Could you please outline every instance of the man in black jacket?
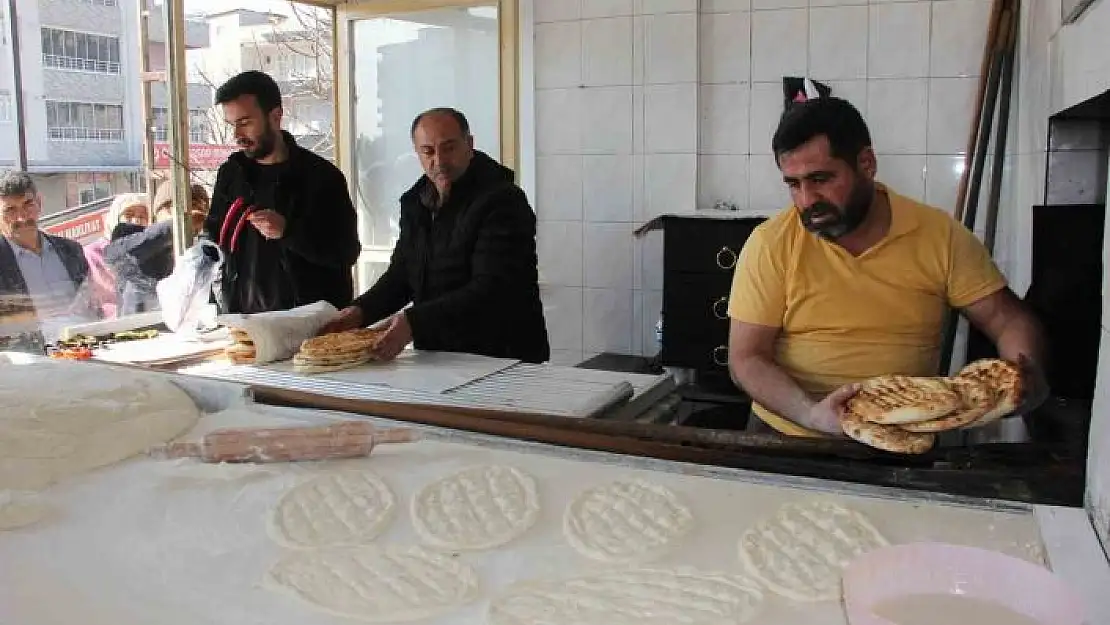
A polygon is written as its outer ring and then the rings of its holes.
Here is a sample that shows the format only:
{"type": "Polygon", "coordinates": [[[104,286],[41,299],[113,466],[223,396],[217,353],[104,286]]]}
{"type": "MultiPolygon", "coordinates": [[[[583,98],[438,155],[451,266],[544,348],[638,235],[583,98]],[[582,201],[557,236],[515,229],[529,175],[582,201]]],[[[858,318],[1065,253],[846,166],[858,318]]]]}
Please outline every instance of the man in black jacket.
{"type": "Polygon", "coordinates": [[[340,308],[353,298],[352,270],[360,251],[356,216],[344,176],[332,163],[297,145],[290,134],[280,129],[282,111],[280,90],[272,78],[262,72],[248,71],[229,79],[215,94],[242,150],[231,155],[218,172],[204,235],[221,246],[226,258],[215,292],[220,313],[253,313],[287,309],[325,299],[340,308]]]}
{"type": "Polygon", "coordinates": [[[76,242],[40,231],[38,221],[42,211],[41,198],[30,176],[20,172],[0,172],[0,349],[29,349],[36,351],[57,339],[63,326],[95,320],[97,316],[88,296],[87,280],[89,267],[81,246],[76,242]]]}
{"type": "Polygon", "coordinates": [[[388,268],[372,288],[356,300],[324,332],[340,331],[366,325],[390,317],[376,351],[379,358],[394,358],[411,340],[417,349],[463,352],[535,362],[546,362],[551,354],[539,295],[536,244],[536,218],[522,190],[513,183],[513,172],[474,148],[466,116],[453,109],[439,108],[424,112],[413,121],[411,135],[425,173],[401,198],[400,235],[388,268]]]}

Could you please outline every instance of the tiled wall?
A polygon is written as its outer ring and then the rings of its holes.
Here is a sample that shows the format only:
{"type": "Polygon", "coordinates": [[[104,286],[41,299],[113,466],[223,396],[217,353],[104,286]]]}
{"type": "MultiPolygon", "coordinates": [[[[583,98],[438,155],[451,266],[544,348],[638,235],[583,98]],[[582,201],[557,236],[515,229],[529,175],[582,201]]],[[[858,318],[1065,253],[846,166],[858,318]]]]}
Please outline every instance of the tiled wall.
{"type": "Polygon", "coordinates": [[[810,75],[860,107],[872,127],[882,179],[905,194],[947,208],[953,206],[961,153],[965,146],[990,5],[988,0],[881,1],[837,0],[534,0],[534,46],[536,190],[543,297],[556,362],[575,362],[598,352],[655,353],[654,326],[661,303],[662,250],[659,232],[635,241],[631,231],[650,217],[662,213],[688,213],[725,199],[754,214],[769,214],[785,205],[786,195],[770,151],[770,139],[782,106],[782,75],[810,75]]]}

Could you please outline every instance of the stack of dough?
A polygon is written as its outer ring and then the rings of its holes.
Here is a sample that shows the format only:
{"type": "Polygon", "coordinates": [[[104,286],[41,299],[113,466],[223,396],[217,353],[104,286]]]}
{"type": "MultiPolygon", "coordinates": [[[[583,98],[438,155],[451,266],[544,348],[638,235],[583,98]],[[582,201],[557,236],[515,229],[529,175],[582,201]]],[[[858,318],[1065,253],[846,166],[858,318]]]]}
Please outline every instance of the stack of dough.
{"type": "Polygon", "coordinates": [[[247,331],[241,329],[228,327],[228,332],[233,344],[225,349],[225,355],[229,361],[235,364],[254,364],[256,355],[256,347],[253,340],[247,331]]]}
{"type": "Polygon", "coordinates": [[[843,431],[852,438],[870,446],[897,453],[920,454],[930,450],[935,443],[937,433],[957,429],[982,427],[1014,412],[1020,404],[1023,392],[1021,372],[1011,363],[997,359],[983,359],[969,364],[955,377],[946,378],[934,377],[882,376],[866,380],[857,394],[848,401],[841,423],[843,431]]]}
{"type": "Polygon", "coordinates": [[[294,370],[300,373],[315,373],[335,371],[356,367],[372,360],[372,353],[385,330],[374,328],[362,328],[343,332],[327,334],[305,340],[293,358],[294,370]]]}

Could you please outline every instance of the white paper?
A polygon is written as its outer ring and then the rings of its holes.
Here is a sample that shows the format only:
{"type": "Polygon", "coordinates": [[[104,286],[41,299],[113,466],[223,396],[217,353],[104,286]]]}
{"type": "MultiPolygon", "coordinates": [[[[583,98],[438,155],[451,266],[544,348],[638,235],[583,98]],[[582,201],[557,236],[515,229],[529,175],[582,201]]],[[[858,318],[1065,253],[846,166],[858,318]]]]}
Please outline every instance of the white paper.
{"type": "Polygon", "coordinates": [[[96,349],[95,358],[106,362],[123,363],[154,363],[187,359],[217,352],[230,345],[231,341],[225,335],[222,339],[212,340],[205,340],[194,334],[163,333],[153,338],[115,343],[96,349]]]}
{"type": "MultiPolygon", "coordinates": [[[[355,384],[391,386],[391,388],[439,394],[500,371],[518,363],[518,360],[497,358],[461,353],[406,350],[395,359],[387,362],[370,362],[353,369],[311,374],[311,378],[323,378],[355,384]]],[[[265,368],[293,374],[292,362],[269,363],[265,368]]]]}
{"type": "Polygon", "coordinates": [[[316,335],[321,328],[338,315],[338,310],[325,300],[284,311],[276,311],[246,315],[242,314],[230,314],[217,316],[217,321],[223,325],[233,328],[244,330],[251,337],[256,349],[255,362],[260,364],[289,359],[297,352],[303,341],[316,335]]]}

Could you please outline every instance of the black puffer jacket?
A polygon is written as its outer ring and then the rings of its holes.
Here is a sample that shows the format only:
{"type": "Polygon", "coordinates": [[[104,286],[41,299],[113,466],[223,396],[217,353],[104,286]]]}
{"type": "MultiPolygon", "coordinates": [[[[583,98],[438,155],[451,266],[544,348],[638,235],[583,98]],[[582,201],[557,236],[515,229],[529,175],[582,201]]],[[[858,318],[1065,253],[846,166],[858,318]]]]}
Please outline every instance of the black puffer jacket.
{"type": "MultiPolygon", "coordinates": [[[[220,313],[254,313],[287,309],[324,300],[338,307],[347,306],[354,294],[352,270],[360,252],[356,215],[343,173],[327,160],[297,145],[290,133],[283,133],[290,152],[288,161],[275,165],[262,165],[239,152],[233,153],[218,171],[210,211],[205,223],[204,236],[217,244],[228,209],[239,198],[248,206],[278,211],[286,220],[284,237],[268,241],[250,223],[243,226],[235,253],[230,252],[230,244],[223,246],[226,258],[219,280],[214,289],[220,313]]],[[[236,225],[230,224],[229,233],[236,225]]]]}
{"type": "Polygon", "coordinates": [[[433,214],[423,198],[434,195],[432,183],[425,175],[401,198],[400,235],[388,269],[374,286],[355,302],[362,310],[367,325],[376,322],[412,303],[406,314],[413,331],[415,348],[426,350],[463,352],[543,363],[551,356],[539,292],[536,245],[536,218],[522,190],[514,184],[512,171],[477,151],[465,174],[454,184],[447,202],[433,214]]]}

